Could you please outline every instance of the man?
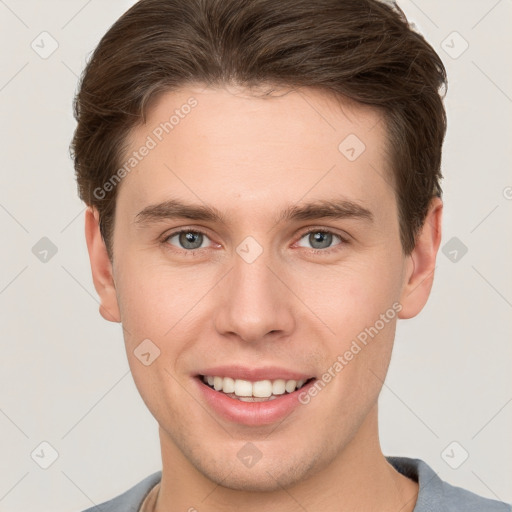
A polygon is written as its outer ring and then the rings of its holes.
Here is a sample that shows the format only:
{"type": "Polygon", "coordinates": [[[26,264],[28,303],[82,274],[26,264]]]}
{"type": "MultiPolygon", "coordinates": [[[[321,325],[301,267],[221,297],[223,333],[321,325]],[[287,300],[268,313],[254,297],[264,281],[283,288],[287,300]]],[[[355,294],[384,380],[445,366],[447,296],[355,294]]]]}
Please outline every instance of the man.
{"type": "Polygon", "coordinates": [[[444,66],[432,48],[410,28],[400,10],[377,0],[141,0],[115,23],[101,41],[85,70],[76,101],[77,128],[72,146],[81,198],[87,203],[86,236],[94,283],[101,300],[100,313],[107,320],[122,323],[128,360],[137,388],[159,425],[163,469],[99,508],[111,511],[221,511],[242,510],[372,511],[511,510],[506,504],[482,498],[441,481],[429,466],[417,459],[384,457],[378,441],[377,402],[390,360],[397,320],[417,316],[429,297],[441,235],[441,148],[447,123],[440,93],[446,81],[444,66]]]}

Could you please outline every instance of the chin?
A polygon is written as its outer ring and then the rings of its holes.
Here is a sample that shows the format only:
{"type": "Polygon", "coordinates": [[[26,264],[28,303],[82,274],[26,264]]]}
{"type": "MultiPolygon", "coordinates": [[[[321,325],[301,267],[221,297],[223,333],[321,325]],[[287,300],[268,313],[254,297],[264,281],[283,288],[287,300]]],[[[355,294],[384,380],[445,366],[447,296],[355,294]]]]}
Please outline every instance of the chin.
{"type": "Polygon", "coordinates": [[[211,468],[198,468],[209,479],[222,487],[238,491],[256,492],[260,493],[280,491],[286,488],[292,487],[302,481],[308,478],[311,468],[292,466],[285,466],[281,463],[278,467],[267,467],[268,465],[263,465],[259,468],[253,467],[248,469],[237,467],[232,467],[230,472],[223,479],[222,476],[225,472],[221,473],[211,468]]]}
{"type": "Polygon", "coordinates": [[[311,477],[330,463],[333,455],[329,450],[323,451],[321,455],[313,456],[305,450],[301,453],[296,453],[298,447],[292,447],[289,452],[288,456],[284,457],[280,453],[273,456],[265,455],[250,467],[246,467],[238,458],[236,452],[232,454],[225,451],[220,457],[213,457],[210,452],[207,457],[196,452],[190,459],[197,470],[212,482],[224,488],[240,491],[268,493],[290,488],[311,477]]]}

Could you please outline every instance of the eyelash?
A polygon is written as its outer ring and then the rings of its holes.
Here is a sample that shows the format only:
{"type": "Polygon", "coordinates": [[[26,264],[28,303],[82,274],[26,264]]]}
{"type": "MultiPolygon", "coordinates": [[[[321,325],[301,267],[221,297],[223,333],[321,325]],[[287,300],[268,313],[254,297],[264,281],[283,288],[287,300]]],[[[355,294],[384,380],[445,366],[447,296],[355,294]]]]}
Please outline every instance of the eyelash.
{"type": "MultiPolygon", "coordinates": [[[[323,254],[321,255],[330,254],[341,249],[341,247],[350,243],[348,239],[333,231],[325,229],[316,228],[312,228],[300,234],[298,241],[299,240],[312,233],[332,234],[340,239],[341,243],[335,246],[325,249],[304,248],[311,254],[323,254]]],[[[168,250],[182,254],[186,253],[194,254],[206,248],[188,249],[179,249],[168,243],[169,239],[182,233],[189,233],[200,234],[209,238],[208,234],[206,232],[196,229],[182,229],[166,234],[161,241],[162,245],[168,250]]]]}
{"type": "Polygon", "coordinates": [[[341,242],[339,244],[326,249],[316,249],[312,248],[308,249],[311,254],[330,254],[337,251],[342,249],[342,246],[349,244],[348,238],[347,238],[331,230],[315,228],[312,228],[300,234],[299,240],[312,233],[331,234],[339,238],[341,242]]]}

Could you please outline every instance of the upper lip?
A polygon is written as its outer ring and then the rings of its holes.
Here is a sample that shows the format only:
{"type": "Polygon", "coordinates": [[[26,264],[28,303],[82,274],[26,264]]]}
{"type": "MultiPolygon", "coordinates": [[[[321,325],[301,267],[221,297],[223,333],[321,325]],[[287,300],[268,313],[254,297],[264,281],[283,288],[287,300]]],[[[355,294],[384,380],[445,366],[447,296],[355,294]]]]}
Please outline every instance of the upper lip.
{"type": "Polygon", "coordinates": [[[218,366],[204,369],[199,371],[198,374],[204,376],[212,376],[229,377],[235,380],[238,379],[251,381],[272,380],[280,379],[289,380],[307,380],[313,375],[287,369],[272,366],[257,368],[238,365],[227,365],[225,366],[218,366]]]}

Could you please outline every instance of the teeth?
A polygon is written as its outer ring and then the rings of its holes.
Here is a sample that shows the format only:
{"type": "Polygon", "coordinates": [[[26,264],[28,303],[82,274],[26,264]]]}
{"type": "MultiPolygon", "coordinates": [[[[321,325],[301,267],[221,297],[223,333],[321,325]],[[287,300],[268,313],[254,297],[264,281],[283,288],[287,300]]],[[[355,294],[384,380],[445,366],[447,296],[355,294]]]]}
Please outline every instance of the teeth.
{"type": "Polygon", "coordinates": [[[277,379],[273,381],[269,380],[264,380],[253,382],[240,379],[233,379],[229,377],[213,376],[203,376],[203,381],[213,388],[217,391],[221,391],[227,394],[234,394],[242,400],[247,402],[254,401],[253,398],[263,398],[274,399],[278,395],[282,395],[286,392],[291,393],[297,389],[299,389],[305,384],[306,380],[292,380],[277,379]]]}
{"type": "Polygon", "coordinates": [[[213,380],[213,386],[216,391],[222,390],[223,386],[223,379],[220,377],[216,376],[213,380]]]}
{"type": "Polygon", "coordinates": [[[257,381],[252,384],[252,395],[255,397],[270,397],[272,394],[272,384],[270,380],[264,380],[262,381],[257,381]]]}
{"type": "Polygon", "coordinates": [[[253,387],[251,382],[249,381],[237,379],[236,381],[235,379],[235,388],[234,392],[237,396],[242,397],[249,397],[253,395],[253,387]]]}
{"type": "Polygon", "coordinates": [[[238,397],[237,399],[244,402],[253,402],[270,401],[275,399],[279,397],[273,395],[269,397],[252,397],[254,396],[248,397],[238,397]]]}
{"type": "Polygon", "coordinates": [[[277,395],[281,395],[285,393],[286,387],[286,381],[282,379],[278,379],[273,382],[272,389],[272,394],[277,395]]]}
{"type": "Polygon", "coordinates": [[[286,382],[285,389],[288,393],[289,393],[293,392],[296,388],[297,384],[297,381],[293,380],[289,380],[286,382]]]}
{"type": "Polygon", "coordinates": [[[226,377],[223,380],[223,384],[222,389],[224,393],[234,393],[235,391],[235,382],[232,378],[226,377]]]}

